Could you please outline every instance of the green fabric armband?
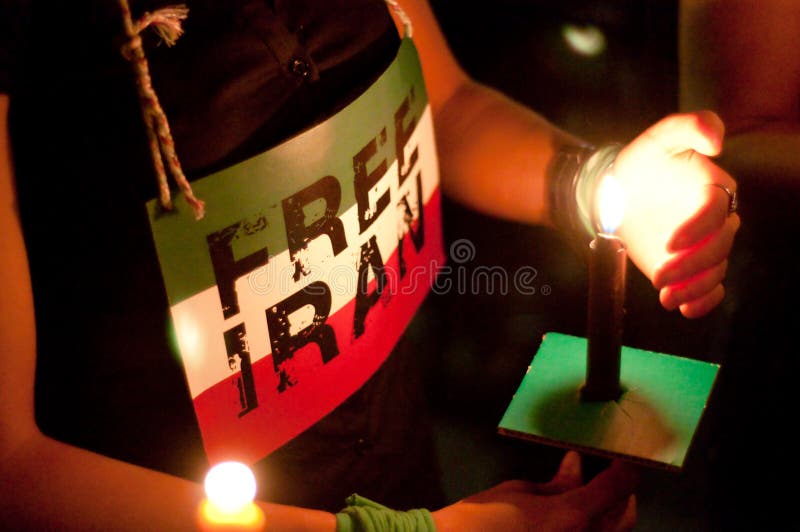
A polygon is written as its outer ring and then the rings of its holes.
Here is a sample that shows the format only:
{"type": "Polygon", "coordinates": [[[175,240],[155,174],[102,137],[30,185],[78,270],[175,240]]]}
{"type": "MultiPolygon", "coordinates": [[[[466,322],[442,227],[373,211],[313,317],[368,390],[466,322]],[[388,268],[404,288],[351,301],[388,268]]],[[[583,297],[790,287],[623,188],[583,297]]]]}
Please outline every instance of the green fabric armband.
{"type": "Polygon", "coordinates": [[[427,509],[415,509],[408,511],[396,511],[361,496],[354,494],[346,499],[347,508],[336,514],[337,532],[417,532],[426,531],[435,532],[435,526],[432,515],[427,509]]]}

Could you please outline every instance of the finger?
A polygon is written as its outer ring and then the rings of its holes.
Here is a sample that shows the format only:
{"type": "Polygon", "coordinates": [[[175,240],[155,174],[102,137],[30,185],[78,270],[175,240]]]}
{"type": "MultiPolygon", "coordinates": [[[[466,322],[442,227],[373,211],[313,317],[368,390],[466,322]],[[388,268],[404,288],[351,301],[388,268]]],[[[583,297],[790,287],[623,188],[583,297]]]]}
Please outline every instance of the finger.
{"type": "Polygon", "coordinates": [[[583,484],[581,458],[577,452],[573,451],[568,451],[563,458],[558,471],[551,481],[544,486],[548,489],[547,493],[561,493],[578,487],[583,484]]]}
{"type": "Polygon", "coordinates": [[[537,494],[558,494],[580,486],[583,482],[581,460],[580,455],[574,451],[568,451],[564,456],[560,464],[559,469],[550,481],[546,483],[537,483],[521,480],[513,480],[505,481],[492,488],[499,492],[519,491],[536,493],[537,494]]]}
{"type": "Polygon", "coordinates": [[[510,492],[514,491],[519,492],[539,492],[542,486],[547,484],[540,484],[529,481],[521,480],[508,480],[500,483],[486,491],[489,492],[510,492]]]}
{"type": "Polygon", "coordinates": [[[721,263],[705,271],[686,281],[677,284],[669,285],[661,289],[660,294],[660,301],[663,307],[668,310],[672,310],[678,307],[682,304],[693,301],[712,291],[716,285],[720,284],[723,280],[727,271],[728,261],[726,260],[721,263]]]}
{"type": "Polygon", "coordinates": [[[712,310],[724,299],[725,291],[723,285],[718,284],[713,290],[700,298],[690,302],[679,306],[681,314],[690,319],[698,318],[706,315],[712,310]]]}
{"type": "Polygon", "coordinates": [[[691,247],[721,227],[724,223],[728,213],[730,197],[723,189],[712,184],[720,185],[732,191],[736,191],[736,183],[727,173],[705,157],[695,157],[693,164],[700,166],[699,171],[710,181],[703,187],[703,198],[702,207],[690,218],[677,228],[667,245],[668,251],[674,252],[691,247]]]}
{"type": "Polygon", "coordinates": [[[711,111],[699,111],[697,112],[671,115],[661,120],[644,132],[644,136],[652,141],[662,149],[664,153],[676,154],[689,150],[694,150],[705,155],[714,156],[720,153],[724,134],[724,125],[719,117],[711,111]]]}
{"type": "Polygon", "coordinates": [[[604,514],[623,501],[632,494],[638,482],[638,475],[635,467],[620,461],[614,461],[611,466],[599,474],[584,486],[573,490],[566,494],[578,508],[583,508],[591,520],[604,514]]]}
{"type": "Polygon", "coordinates": [[[526,491],[540,495],[556,495],[578,487],[583,484],[581,459],[579,454],[574,451],[568,451],[562,459],[559,469],[550,481],[546,483],[528,483],[525,485],[524,481],[513,481],[515,485],[507,481],[499,486],[511,485],[511,487],[526,491]]]}
{"type": "Polygon", "coordinates": [[[638,512],[636,496],[632,494],[628,499],[627,505],[625,510],[619,521],[616,524],[615,530],[622,532],[625,531],[625,532],[633,530],[636,524],[638,517],[638,512]]]}
{"type": "Polygon", "coordinates": [[[698,273],[710,268],[726,260],[733,243],[734,236],[740,225],[740,218],[735,214],[726,218],[724,225],[717,233],[709,237],[686,252],[682,252],[672,257],[659,267],[653,277],[653,285],[659,290],[663,287],[689,279],[698,273]]]}
{"type": "Polygon", "coordinates": [[[498,497],[502,498],[506,498],[520,494],[527,496],[539,494],[539,490],[546,484],[537,484],[532,482],[520,480],[508,480],[483,491],[469,495],[461,500],[461,502],[480,503],[489,503],[498,500],[498,497]]]}
{"type": "Polygon", "coordinates": [[[620,532],[633,530],[637,520],[637,504],[635,495],[630,495],[627,499],[623,501],[612,509],[612,510],[596,519],[591,525],[590,529],[605,532],[620,532]]]}

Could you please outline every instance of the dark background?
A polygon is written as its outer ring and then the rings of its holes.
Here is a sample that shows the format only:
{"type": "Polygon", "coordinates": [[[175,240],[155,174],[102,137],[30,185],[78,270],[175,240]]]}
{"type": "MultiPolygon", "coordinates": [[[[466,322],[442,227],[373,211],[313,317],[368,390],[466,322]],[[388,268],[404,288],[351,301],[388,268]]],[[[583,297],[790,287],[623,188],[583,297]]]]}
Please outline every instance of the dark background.
{"type": "MultiPolygon", "coordinates": [[[[682,473],[644,470],[639,495],[639,530],[786,529],[794,519],[791,503],[780,487],[793,478],[793,451],[788,431],[795,418],[791,393],[796,372],[793,329],[800,321],[795,303],[799,292],[792,281],[797,256],[785,239],[797,226],[793,219],[799,204],[795,191],[763,189],[748,183],[745,176],[737,176],[744,201],[739,212],[745,221],[731,257],[725,303],[704,319],[688,320],[662,309],[650,283],[629,263],[624,343],[629,346],[721,363],[721,373],[682,473]],[[788,229],[775,237],[774,227],[788,229]]],[[[586,298],[586,267],[580,257],[555,233],[489,218],[445,202],[445,231],[449,243],[466,238],[475,245],[475,259],[458,265],[467,269],[497,265],[512,271],[527,265],[537,269],[537,294],[452,293],[430,297],[411,330],[430,369],[431,400],[438,414],[440,447],[448,496],[454,500],[509,478],[548,479],[555,470],[563,451],[497,436],[495,428],[545,332],[556,331],[585,336],[586,298]]],[[[432,5],[455,54],[469,74],[531,107],[565,129],[595,143],[627,141],[660,118],[678,110],[677,1],[501,0],[488,4],[449,0],[432,0],[432,5]],[[606,35],[606,50],[593,58],[571,52],[562,36],[563,24],[594,25],[606,35]]],[[[589,466],[600,467],[602,462],[589,461],[589,466]]]]}

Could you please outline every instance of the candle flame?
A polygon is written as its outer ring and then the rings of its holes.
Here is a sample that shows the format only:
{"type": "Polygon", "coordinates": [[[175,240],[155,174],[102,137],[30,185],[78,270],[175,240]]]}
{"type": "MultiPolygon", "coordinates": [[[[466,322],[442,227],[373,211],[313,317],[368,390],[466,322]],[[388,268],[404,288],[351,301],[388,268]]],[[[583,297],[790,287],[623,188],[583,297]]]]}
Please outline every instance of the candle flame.
{"type": "Polygon", "coordinates": [[[599,215],[600,224],[603,232],[609,234],[613,233],[618,229],[622,222],[624,216],[625,198],[625,192],[620,182],[610,172],[602,178],[597,192],[596,201],[596,208],[599,215]]]}
{"type": "Polygon", "coordinates": [[[206,494],[210,503],[222,513],[236,514],[246,508],[252,503],[256,493],[256,480],[251,470],[244,464],[232,461],[219,463],[210,469],[206,476],[204,485],[206,494]]]}

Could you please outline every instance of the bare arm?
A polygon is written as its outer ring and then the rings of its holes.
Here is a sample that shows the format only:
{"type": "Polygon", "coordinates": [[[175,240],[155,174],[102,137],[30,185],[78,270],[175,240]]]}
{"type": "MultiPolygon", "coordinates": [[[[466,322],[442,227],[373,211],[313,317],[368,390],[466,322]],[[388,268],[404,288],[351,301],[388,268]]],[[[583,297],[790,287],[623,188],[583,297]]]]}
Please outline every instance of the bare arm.
{"type": "Polygon", "coordinates": [[[725,162],[735,172],[753,179],[765,176],[788,185],[800,179],[800,53],[796,38],[800,25],[800,12],[797,2],[790,0],[739,0],[732,2],[713,0],[681,0],[680,28],[681,107],[688,110],[707,108],[716,110],[727,124],[728,134],[724,156],[725,162]]]}
{"type": "MultiPolygon", "coordinates": [[[[19,221],[15,208],[6,119],[9,98],[0,95],[0,243],[5,274],[0,281],[0,513],[29,528],[58,525],[78,529],[193,529],[197,507],[202,497],[199,485],[121,462],[56,442],[40,433],[34,422],[33,401],[35,338],[31,290],[19,221]]],[[[451,196],[482,211],[532,223],[549,223],[545,171],[558,144],[575,141],[534,113],[468,78],[453,60],[425,0],[407,0],[402,3],[415,22],[416,34],[435,115],[442,159],[444,188],[451,196]]],[[[627,501],[634,485],[624,467],[616,467],[600,477],[602,483],[582,487],[574,470],[558,491],[550,488],[543,493],[527,485],[515,485],[480,495],[478,499],[443,509],[435,518],[444,531],[466,513],[476,529],[489,522],[502,528],[524,524],[528,518],[552,522],[591,509],[584,519],[605,515],[627,501]]],[[[334,530],[332,514],[264,503],[268,523],[272,528],[334,530]]],[[[713,259],[717,256],[693,253],[691,257],[713,259]]]]}
{"type": "MultiPolygon", "coordinates": [[[[703,185],[716,182],[735,189],[734,181],[706,157],[716,155],[721,147],[725,127],[711,112],[667,117],[628,145],[615,162],[615,172],[629,190],[629,204],[637,206],[627,216],[620,231],[626,239],[632,260],[661,292],[661,304],[668,309],[679,308],[686,317],[697,317],[709,313],[724,297],[723,281],[728,253],[739,225],[736,214],[726,220],[727,196],[718,189],[716,195],[703,185]],[[683,204],[684,188],[707,191],[683,218],[677,219],[664,204],[663,191],[669,191],[683,204]],[[655,224],[651,215],[657,210],[665,215],[655,224]],[[698,156],[685,158],[689,152],[698,156]]],[[[415,41],[419,50],[434,114],[444,190],[450,197],[481,212],[525,223],[552,224],[553,218],[548,200],[548,168],[555,154],[562,146],[579,142],[538,115],[497,92],[474,81],[458,66],[425,0],[401,0],[415,26],[415,41]]]]}
{"type": "MultiPolygon", "coordinates": [[[[19,219],[14,204],[13,175],[8,144],[7,116],[8,96],[0,95],[0,237],[5,276],[0,277],[0,395],[0,513],[17,528],[44,529],[56,526],[60,529],[143,530],[151,529],[178,530],[195,528],[198,506],[203,496],[201,487],[188,481],[115,460],[55,441],[39,432],[34,420],[33,390],[36,353],[33,304],[25,250],[19,219]]],[[[328,513],[263,503],[269,529],[314,530],[334,530],[334,517],[328,513]]],[[[437,521],[444,530],[466,512],[474,529],[481,529],[483,521],[495,522],[499,520],[524,526],[524,519],[495,510],[492,504],[479,509],[471,505],[461,505],[436,514],[437,521]]],[[[502,99],[480,87],[467,84],[478,92],[468,97],[469,90],[447,82],[454,80],[465,81],[453,61],[432,86],[452,88],[451,92],[439,90],[431,95],[438,112],[455,92],[475,101],[494,104],[502,99]]],[[[539,495],[527,490],[515,490],[515,496],[525,505],[544,505],[538,516],[557,520],[564,505],[549,504],[539,495]]],[[[619,481],[620,493],[597,507],[594,513],[601,514],[620,500],[625,501],[629,492],[628,483],[619,481]]],[[[430,32],[432,42],[441,37],[437,29],[425,16],[419,16],[417,31],[423,41],[425,32],[430,32]]],[[[526,112],[545,133],[552,129],[530,113],[526,112]]],[[[525,214],[527,218],[536,221],[541,215],[541,207],[525,214]]],[[[616,469],[605,476],[612,480],[625,473],[616,469]]],[[[514,104],[499,103],[508,113],[514,104]]]]}
{"type": "MultiPolygon", "coordinates": [[[[103,530],[189,530],[197,528],[197,511],[203,496],[201,487],[191,482],[116,460],[58,442],[42,434],[35,423],[33,394],[36,357],[34,310],[26,253],[16,204],[7,123],[9,97],[0,93],[0,253],[4,272],[0,279],[0,512],[4,523],[16,529],[103,530]]],[[[634,508],[627,502],[633,483],[631,471],[619,466],[600,476],[605,484],[582,485],[577,457],[567,462],[573,464],[553,482],[542,487],[513,483],[435,512],[435,519],[441,530],[484,530],[492,526],[526,528],[530,519],[553,526],[563,522],[583,522],[592,519],[610,519],[615,522],[630,523],[634,508]]],[[[335,530],[334,516],[329,513],[260,502],[266,516],[268,530],[335,530]]]]}
{"type": "MultiPolygon", "coordinates": [[[[7,124],[8,97],[0,94],[0,240],[0,253],[4,266],[4,275],[0,276],[0,505],[3,524],[19,530],[57,529],[62,530],[198,530],[197,511],[203,496],[201,487],[191,482],[112,459],[55,441],[40,433],[35,423],[33,397],[35,358],[35,333],[33,303],[25,249],[15,201],[7,124]]],[[[609,522],[617,529],[629,529],[635,518],[635,507],[629,498],[637,477],[631,470],[618,463],[587,486],[582,485],[579,458],[571,454],[554,480],[544,485],[517,482],[507,483],[435,512],[434,517],[439,531],[485,530],[495,528],[526,530],[532,522],[549,529],[562,529],[567,525],[585,526],[590,522],[609,522]]],[[[268,530],[335,530],[335,517],[329,513],[260,502],[264,511],[268,530]]]]}
{"type": "Polygon", "coordinates": [[[423,0],[400,0],[414,25],[414,40],[420,52],[427,87],[434,115],[444,191],[450,197],[480,212],[525,223],[551,224],[547,201],[546,170],[555,152],[563,144],[579,144],[579,140],[558,129],[539,115],[496,91],[471,79],[456,62],[427,2],[423,0]]]}
{"type": "MultiPolygon", "coordinates": [[[[202,487],[191,482],[112,459],[55,441],[41,433],[35,424],[33,395],[36,352],[33,302],[26,254],[16,205],[7,124],[8,96],[0,94],[0,253],[4,272],[0,279],[0,512],[5,523],[26,529],[53,528],[83,530],[178,530],[195,529],[198,507],[203,497],[202,487]]],[[[328,513],[263,503],[271,527],[298,530],[334,530],[334,516],[328,513]]]]}

